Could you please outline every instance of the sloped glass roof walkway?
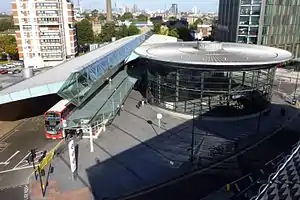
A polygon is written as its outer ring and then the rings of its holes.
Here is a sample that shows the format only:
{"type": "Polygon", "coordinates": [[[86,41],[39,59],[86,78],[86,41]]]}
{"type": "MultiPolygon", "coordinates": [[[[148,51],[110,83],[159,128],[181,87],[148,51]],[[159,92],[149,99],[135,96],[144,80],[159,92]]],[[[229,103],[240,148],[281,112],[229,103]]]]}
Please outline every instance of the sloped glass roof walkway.
{"type": "Polygon", "coordinates": [[[71,115],[67,120],[67,124],[68,128],[72,128],[77,127],[83,124],[86,125],[88,124],[91,125],[96,122],[103,122],[107,120],[113,119],[128,95],[132,89],[137,80],[137,79],[130,77],[127,73],[125,69],[116,75],[111,81],[108,81],[106,85],[94,96],[86,104],[81,107],[78,107],[71,115]]]}
{"type": "Polygon", "coordinates": [[[71,101],[74,105],[78,106],[89,98],[98,88],[103,83],[97,82],[100,77],[105,75],[111,69],[117,69],[120,63],[125,62],[134,50],[136,48],[140,45],[150,36],[148,32],[144,34],[123,38],[86,54],[82,56],[77,57],[30,78],[15,84],[0,91],[0,104],[3,104],[15,101],[46,95],[58,93],[62,97],[71,101]]]}

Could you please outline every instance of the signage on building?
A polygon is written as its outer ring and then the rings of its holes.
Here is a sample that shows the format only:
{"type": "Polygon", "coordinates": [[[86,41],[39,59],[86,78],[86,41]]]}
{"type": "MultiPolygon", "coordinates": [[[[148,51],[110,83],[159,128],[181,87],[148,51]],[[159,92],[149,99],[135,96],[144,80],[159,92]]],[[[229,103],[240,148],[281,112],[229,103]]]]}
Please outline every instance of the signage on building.
{"type": "Polygon", "coordinates": [[[74,173],[76,169],[77,165],[76,167],[76,162],[75,147],[74,140],[70,140],[68,144],[69,153],[70,163],[71,172],[74,173]]]}

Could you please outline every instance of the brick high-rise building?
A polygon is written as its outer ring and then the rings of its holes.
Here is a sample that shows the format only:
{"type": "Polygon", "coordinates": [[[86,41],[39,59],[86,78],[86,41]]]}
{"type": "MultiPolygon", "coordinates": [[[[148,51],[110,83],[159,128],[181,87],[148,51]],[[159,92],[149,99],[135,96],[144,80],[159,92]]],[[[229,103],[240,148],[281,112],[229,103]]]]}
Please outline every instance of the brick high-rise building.
{"type": "Polygon", "coordinates": [[[12,3],[12,8],[14,23],[19,26],[19,30],[15,32],[20,60],[24,60],[24,67],[30,67],[37,68],[55,66],[65,61],[69,58],[75,57],[78,52],[76,34],[76,30],[73,25],[74,21],[74,17],[73,4],[68,0],[14,0],[12,3]]]}

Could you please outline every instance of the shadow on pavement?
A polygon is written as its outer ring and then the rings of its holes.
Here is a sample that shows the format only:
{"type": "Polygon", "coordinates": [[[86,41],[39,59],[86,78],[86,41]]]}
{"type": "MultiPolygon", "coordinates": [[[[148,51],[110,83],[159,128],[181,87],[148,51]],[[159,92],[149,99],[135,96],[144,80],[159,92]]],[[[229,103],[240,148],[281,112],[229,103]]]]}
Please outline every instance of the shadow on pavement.
{"type": "Polygon", "coordinates": [[[43,114],[46,111],[52,106],[56,104],[61,99],[58,95],[54,94],[56,95],[49,95],[33,98],[28,99],[0,105],[0,121],[13,121],[36,116],[43,114]]]}
{"type": "MultiPolygon", "coordinates": [[[[300,133],[289,129],[284,129],[253,150],[247,152],[201,172],[201,169],[225,159],[247,147],[248,147],[269,135],[275,129],[267,129],[271,126],[274,126],[275,122],[272,118],[267,125],[267,118],[272,116],[261,116],[260,126],[260,130],[257,129],[257,117],[248,121],[241,120],[237,122],[207,122],[197,119],[196,124],[197,130],[194,135],[195,141],[194,150],[198,169],[193,168],[190,161],[192,136],[191,129],[183,128],[191,125],[191,121],[186,122],[164,132],[147,141],[143,141],[136,137],[135,134],[127,132],[113,123],[110,128],[123,132],[128,136],[136,140],[136,145],[131,148],[113,156],[108,150],[95,141],[95,145],[111,157],[104,161],[100,162],[95,162],[95,165],[86,170],[90,186],[95,199],[111,199],[137,191],[142,190],[143,192],[135,194],[128,198],[120,197],[123,199],[198,199],[219,188],[229,182],[235,180],[245,173],[263,165],[280,153],[293,145],[300,137],[300,133]],[[222,146],[222,152],[212,154],[216,145],[222,146]],[[248,163],[255,163],[249,167],[248,163]],[[235,124],[230,126],[231,123],[235,124]]],[[[274,112],[277,122],[284,122],[283,118],[280,114],[280,108],[288,109],[295,115],[297,110],[286,105],[274,105],[274,112]]],[[[295,127],[295,123],[291,126],[295,127]]],[[[285,117],[288,119],[292,117],[285,117]]]]}

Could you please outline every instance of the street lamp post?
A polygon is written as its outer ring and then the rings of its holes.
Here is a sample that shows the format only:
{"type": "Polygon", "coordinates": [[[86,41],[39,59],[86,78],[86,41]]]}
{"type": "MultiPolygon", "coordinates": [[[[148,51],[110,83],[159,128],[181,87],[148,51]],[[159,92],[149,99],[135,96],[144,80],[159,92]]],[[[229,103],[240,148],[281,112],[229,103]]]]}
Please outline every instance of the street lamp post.
{"type": "Polygon", "coordinates": [[[194,160],[194,131],[195,121],[194,123],[195,119],[194,120],[195,116],[195,102],[193,105],[193,112],[192,127],[192,135],[191,148],[191,152],[190,161],[193,162],[194,160]]]}
{"type": "Polygon", "coordinates": [[[293,100],[294,101],[296,97],[296,93],[298,85],[299,75],[298,66],[298,62],[297,64],[297,68],[296,66],[297,70],[297,74],[295,87],[294,91],[293,100]]]}

